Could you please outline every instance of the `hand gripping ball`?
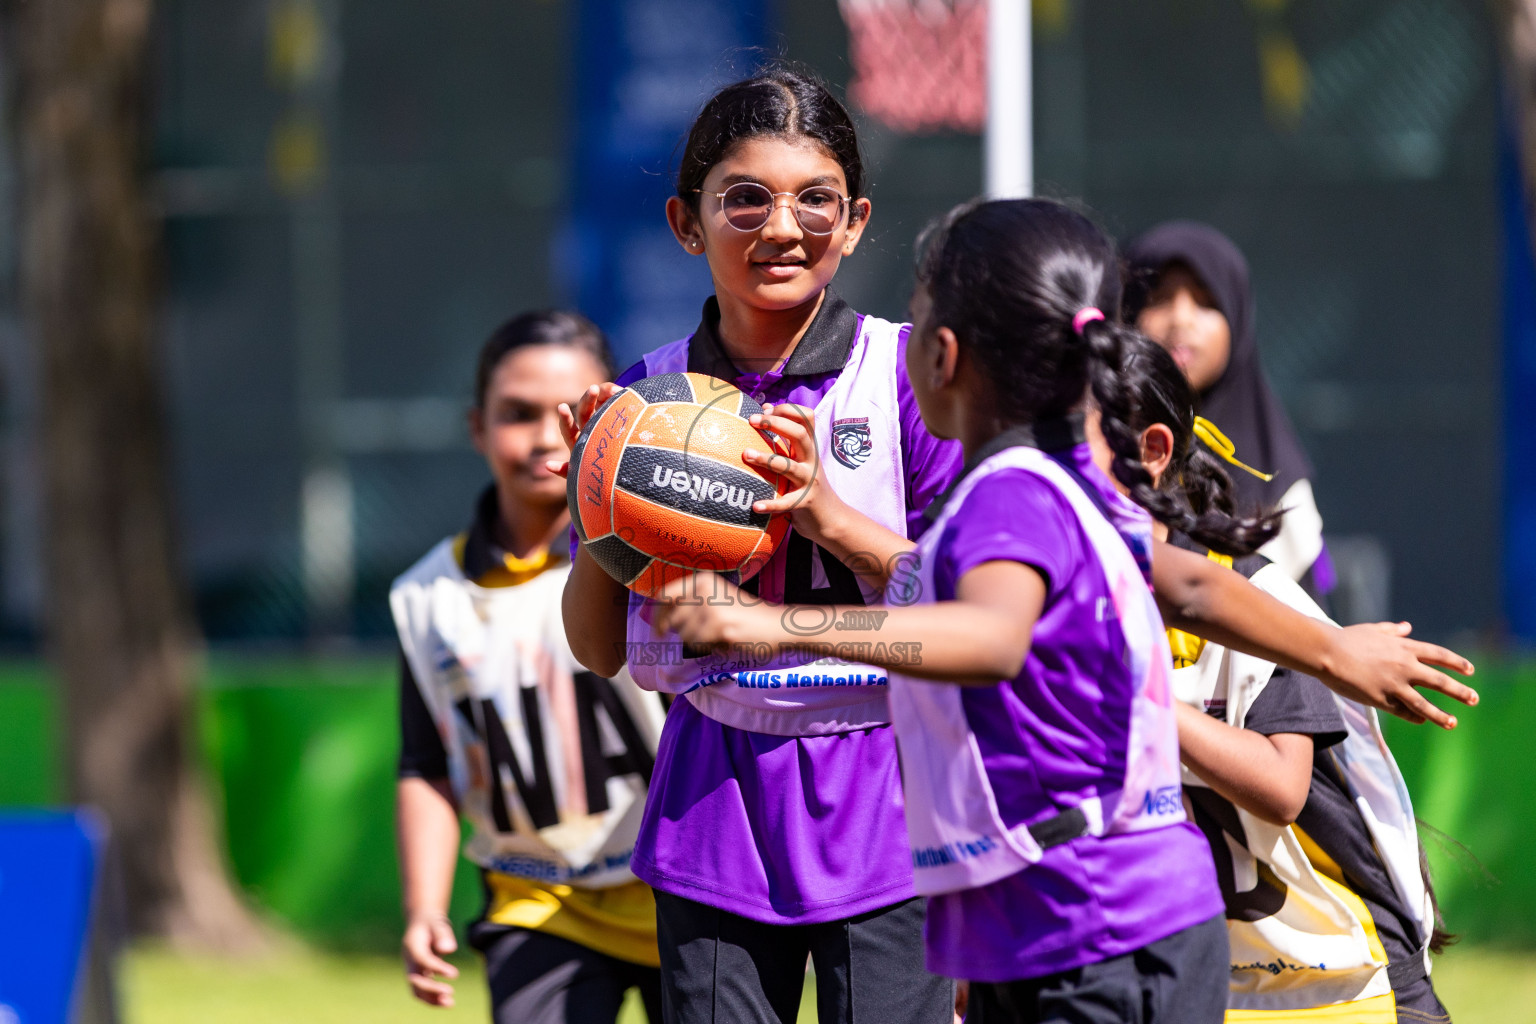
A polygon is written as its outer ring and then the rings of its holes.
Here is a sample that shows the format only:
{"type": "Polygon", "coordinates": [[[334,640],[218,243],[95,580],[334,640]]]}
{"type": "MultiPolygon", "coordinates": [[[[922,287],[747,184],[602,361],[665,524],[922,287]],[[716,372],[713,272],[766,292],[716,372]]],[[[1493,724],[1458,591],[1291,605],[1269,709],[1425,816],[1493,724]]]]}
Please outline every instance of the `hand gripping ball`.
{"type": "Polygon", "coordinates": [[[566,491],[572,520],[587,552],[610,576],[641,595],[652,596],[668,583],[700,569],[719,572],[739,583],[760,570],[788,530],[788,516],[754,513],[752,504],[780,493],[781,483],[741,461],[745,449],[782,451],[771,435],[752,427],[747,418],[762,411],[753,399],[725,381],[698,373],[666,373],[647,377],[618,392],[596,412],[578,435],[571,457],[566,491]]]}

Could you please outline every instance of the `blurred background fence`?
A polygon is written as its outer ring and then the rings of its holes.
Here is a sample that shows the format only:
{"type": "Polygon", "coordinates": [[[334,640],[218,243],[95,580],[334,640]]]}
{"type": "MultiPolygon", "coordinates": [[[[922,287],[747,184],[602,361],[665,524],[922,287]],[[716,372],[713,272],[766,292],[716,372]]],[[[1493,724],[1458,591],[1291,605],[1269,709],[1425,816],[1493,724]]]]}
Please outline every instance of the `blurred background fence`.
{"type": "MultiPolygon", "coordinates": [[[[485,475],[462,430],[475,350],[498,321],[530,307],[575,303],[610,331],[625,360],[692,329],[709,280],[666,234],[662,210],[682,131],[709,89],[771,55],[801,60],[844,89],[850,77],[848,30],[831,0],[368,0],[164,0],[155,11],[154,181],[167,244],[166,366],[181,547],[212,658],[198,706],[202,741],[220,785],[234,871],[259,904],[305,933],[344,945],[388,940],[398,927],[389,824],[395,727],[388,582],[438,538],[461,527],[485,475]]],[[[1536,882],[1519,869],[1521,851],[1536,848],[1536,769],[1522,751],[1536,724],[1536,673],[1521,661],[1510,606],[1532,582],[1499,583],[1520,519],[1502,455],[1532,428],[1506,413],[1500,375],[1517,361],[1500,330],[1507,250],[1525,252],[1518,188],[1500,200],[1500,81],[1491,8],[1473,0],[1039,0],[1034,4],[1036,177],[1041,193],[1084,199],[1122,237],[1173,216],[1209,220],[1234,237],[1252,261],[1264,360],[1317,465],[1316,493],[1348,589],[1340,606],[1350,618],[1409,617],[1422,634],[1507,653],[1480,682],[1486,701],[1451,735],[1393,728],[1425,819],[1464,844],[1434,851],[1452,927],[1487,941],[1536,942],[1536,882]]],[[[0,637],[13,659],[0,675],[0,806],[60,800],[56,706],[35,656],[41,607],[38,369],[10,287],[1,292],[0,637]]],[[[980,190],[981,140],[962,129],[906,133],[862,118],[875,212],[869,235],[836,286],[857,309],[904,320],[914,235],[930,218],[980,190]]],[[[0,152],[0,211],[11,217],[15,157],[0,152]]],[[[0,277],[15,279],[15,231],[0,230],[0,277]]],[[[466,913],[477,897],[466,872],[455,906],[466,913]]]]}
{"type": "MultiPolygon", "coordinates": [[[[483,471],[462,430],[474,350],[499,320],[529,307],[575,302],[611,331],[625,359],[692,329],[708,278],[669,238],[662,213],[680,134],[708,89],[780,51],[846,85],[848,30],[828,0],[473,0],[447,5],[327,0],[168,0],[159,6],[154,158],[168,246],[168,365],[181,533],[204,630],[216,644],[283,645],[317,638],[385,642],[387,582],[435,539],[460,527],[483,471]]],[[[1035,4],[1037,178],[1043,193],[1084,199],[1122,236],[1174,215],[1210,220],[1232,235],[1252,260],[1264,359],[1316,462],[1319,503],[1331,534],[1375,541],[1340,549],[1390,567],[1390,591],[1365,610],[1404,616],[1437,637],[1500,632],[1500,269],[1496,59],[1488,12],[1475,0],[1154,0],[1051,0],[1035,4]]],[[[959,132],[904,135],[864,118],[875,214],[868,240],[837,282],[855,308],[902,319],[910,280],[911,240],[927,220],[980,189],[980,138],[959,132]]],[[[22,646],[35,634],[39,605],[36,370],[10,305],[0,307],[5,342],[3,634],[22,646]]],[[[0,269],[17,259],[8,233],[0,241],[0,269]]]]}

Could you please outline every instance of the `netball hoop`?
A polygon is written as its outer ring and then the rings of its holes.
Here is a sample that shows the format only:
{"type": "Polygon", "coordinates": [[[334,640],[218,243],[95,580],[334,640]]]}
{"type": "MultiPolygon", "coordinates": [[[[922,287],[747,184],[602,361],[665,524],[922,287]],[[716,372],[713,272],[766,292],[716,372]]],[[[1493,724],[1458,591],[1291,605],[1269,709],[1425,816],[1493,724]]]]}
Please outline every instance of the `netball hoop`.
{"type": "Polygon", "coordinates": [[[865,113],[890,128],[908,134],[929,134],[942,131],[985,132],[985,193],[995,198],[1031,195],[1033,188],[1032,109],[1030,0],[838,0],[849,34],[853,78],[848,89],[851,100],[865,113]]]}
{"type": "Polygon", "coordinates": [[[839,0],[839,8],[849,31],[852,75],[848,96],[861,111],[890,128],[908,134],[928,134],[944,131],[980,133],[986,125],[988,0],[839,0]]]}

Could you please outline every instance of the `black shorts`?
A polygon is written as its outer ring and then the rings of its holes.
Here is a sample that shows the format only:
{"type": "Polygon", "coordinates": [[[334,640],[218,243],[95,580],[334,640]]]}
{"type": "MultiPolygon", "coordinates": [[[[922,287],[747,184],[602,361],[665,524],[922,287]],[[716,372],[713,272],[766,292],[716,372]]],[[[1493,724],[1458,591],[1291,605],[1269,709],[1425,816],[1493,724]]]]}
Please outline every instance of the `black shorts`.
{"type": "Polygon", "coordinates": [[[659,970],[621,960],[565,939],[532,930],[480,922],[470,929],[470,943],[484,955],[494,1024],[614,1024],[628,989],[638,986],[652,1024],[661,1024],[659,970]]]}
{"type": "Polygon", "coordinates": [[[842,920],[808,925],[769,925],[657,890],[658,936],[661,953],[662,995],[666,1024],[795,1024],[810,958],[816,973],[819,1024],[952,1024],[954,984],[924,971],[923,903],[919,898],[842,920]]]}
{"type": "Polygon", "coordinates": [[[1016,982],[971,984],[966,1024],[1032,1024],[1036,1022],[1069,1022],[1081,1024],[1221,1024],[1225,1016],[1229,984],[1229,951],[1226,920],[1218,916],[1127,954],[1074,969],[1016,982]]]}
{"type": "Polygon", "coordinates": [[[1398,1024],[1451,1024],[1451,1018],[1445,1007],[1441,1004],[1428,976],[1420,973],[1418,977],[1400,987],[1394,986],[1398,1024]]]}

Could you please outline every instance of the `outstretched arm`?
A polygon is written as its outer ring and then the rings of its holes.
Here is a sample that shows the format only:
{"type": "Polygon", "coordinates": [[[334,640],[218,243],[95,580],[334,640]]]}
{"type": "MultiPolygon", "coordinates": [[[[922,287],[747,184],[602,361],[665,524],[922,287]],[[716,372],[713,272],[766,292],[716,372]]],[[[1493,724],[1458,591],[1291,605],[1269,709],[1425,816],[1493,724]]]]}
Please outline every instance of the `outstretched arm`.
{"type": "Polygon", "coordinates": [[[856,661],[898,670],[905,675],[965,685],[990,686],[1019,675],[1029,650],[1034,627],[1047,597],[1046,579],[1033,567],[1014,561],[990,561],[970,569],[956,583],[955,600],[909,607],[852,608],[833,605],[772,605],[754,600],[741,601],[740,591],[718,576],[703,574],[673,583],[662,591],[656,622],[657,631],[675,630],[684,642],[729,650],[740,645],[766,643],[777,649],[816,650],[826,644],[859,645],[856,661]]]}
{"type": "Polygon", "coordinates": [[[1304,615],[1261,591],[1235,572],[1208,559],[1163,542],[1156,542],[1153,563],[1154,587],[1166,624],[1314,677],[1344,697],[1390,712],[1418,725],[1429,720],[1445,728],[1455,728],[1456,718],[1433,705],[1415,687],[1436,690],[1468,705],[1475,705],[1479,698],[1473,689],[1437,670],[1443,668],[1471,676],[1473,663],[1446,648],[1410,639],[1408,623],[1379,623],[1342,628],[1304,615]]]}

